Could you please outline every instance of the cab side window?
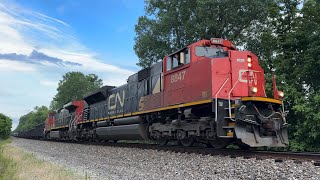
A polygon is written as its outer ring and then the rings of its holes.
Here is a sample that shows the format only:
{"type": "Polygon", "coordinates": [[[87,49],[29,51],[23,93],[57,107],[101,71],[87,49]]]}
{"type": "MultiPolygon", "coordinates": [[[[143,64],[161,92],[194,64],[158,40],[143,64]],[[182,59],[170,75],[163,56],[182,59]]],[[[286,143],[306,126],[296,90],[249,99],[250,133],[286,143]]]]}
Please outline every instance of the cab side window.
{"type": "Polygon", "coordinates": [[[189,64],[190,62],[190,54],[188,49],[185,50],[180,52],[180,58],[179,61],[180,59],[180,64],[189,64]]]}
{"type": "Polygon", "coordinates": [[[166,66],[167,71],[172,70],[170,69],[174,69],[185,64],[189,64],[190,62],[190,50],[188,49],[184,49],[184,50],[179,52],[175,54],[170,56],[171,57],[167,57],[167,68],[166,66]]]}
{"type": "Polygon", "coordinates": [[[171,64],[172,60],[171,57],[168,57],[167,60],[167,65],[166,69],[167,71],[171,70],[171,64]]]}
{"type": "Polygon", "coordinates": [[[185,55],[185,64],[189,64],[190,62],[190,50],[188,49],[184,51],[185,55]]]}
{"type": "Polygon", "coordinates": [[[171,67],[175,68],[179,66],[180,64],[178,55],[174,55],[173,58],[173,66],[171,67]]]}

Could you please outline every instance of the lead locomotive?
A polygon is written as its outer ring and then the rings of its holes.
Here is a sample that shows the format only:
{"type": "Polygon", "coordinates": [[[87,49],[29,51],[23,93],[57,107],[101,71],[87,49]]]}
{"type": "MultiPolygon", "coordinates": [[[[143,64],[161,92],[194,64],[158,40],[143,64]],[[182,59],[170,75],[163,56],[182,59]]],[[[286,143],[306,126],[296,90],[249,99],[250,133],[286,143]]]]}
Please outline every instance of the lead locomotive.
{"type": "Polygon", "coordinates": [[[201,142],[217,148],[222,148],[232,143],[236,143],[241,147],[257,147],[261,146],[276,147],[288,146],[287,125],[282,103],[283,92],[277,90],[274,79],[273,86],[274,97],[269,99],[266,95],[266,86],[263,69],[259,65],[257,56],[248,51],[238,51],[230,41],[212,37],[210,40],[201,40],[167,56],[161,61],[130,76],[126,84],[119,87],[105,86],[98,90],[87,95],[80,101],[70,102],[60,109],[50,113],[45,124],[44,137],[48,139],[87,140],[93,139],[100,140],[124,140],[147,139],[155,140],[164,145],[170,140],[178,140],[183,146],[190,146],[195,142],[201,142]]]}

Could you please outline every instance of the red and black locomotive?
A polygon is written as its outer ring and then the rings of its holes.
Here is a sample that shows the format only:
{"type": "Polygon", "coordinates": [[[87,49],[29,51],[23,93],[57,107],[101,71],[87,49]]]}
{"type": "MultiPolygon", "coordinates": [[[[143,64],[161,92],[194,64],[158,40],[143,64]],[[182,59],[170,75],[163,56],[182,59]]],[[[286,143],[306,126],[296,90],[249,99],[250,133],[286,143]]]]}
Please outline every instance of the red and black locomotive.
{"type": "Polygon", "coordinates": [[[234,142],[243,147],[256,147],[260,146],[277,147],[288,146],[287,125],[282,103],[283,92],[278,91],[274,82],[274,97],[270,98],[266,96],[266,86],[263,69],[259,65],[257,56],[248,51],[239,51],[230,41],[217,38],[213,38],[209,40],[201,40],[167,56],[163,60],[128,77],[127,83],[119,87],[105,86],[98,90],[87,95],[80,101],[70,102],[60,109],[50,113],[45,124],[44,137],[48,139],[87,140],[91,139],[102,140],[124,140],[147,139],[155,140],[164,145],[170,140],[178,140],[183,146],[190,146],[195,142],[202,142],[217,148],[222,148],[234,142]]]}

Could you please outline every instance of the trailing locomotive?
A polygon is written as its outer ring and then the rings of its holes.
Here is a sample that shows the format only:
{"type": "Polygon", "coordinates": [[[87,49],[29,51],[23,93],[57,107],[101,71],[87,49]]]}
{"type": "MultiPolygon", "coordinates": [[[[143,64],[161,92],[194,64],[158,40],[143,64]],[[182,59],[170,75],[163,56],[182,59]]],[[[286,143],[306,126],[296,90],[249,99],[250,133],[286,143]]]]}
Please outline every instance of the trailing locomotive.
{"type": "Polygon", "coordinates": [[[98,90],[87,95],[80,101],[70,102],[60,109],[50,113],[45,124],[44,137],[48,139],[87,140],[93,139],[102,140],[116,140],[148,139],[155,140],[164,145],[170,140],[178,140],[183,146],[191,146],[195,142],[201,142],[217,148],[222,148],[234,142],[242,147],[257,147],[261,146],[276,147],[288,146],[287,126],[288,127],[282,104],[283,92],[277,90],[275,80],[273,84],[274,97],[269,99],[266,95],[264,72],[259,65],[257,56],[248,51],[238,51],[230,41],[212,37],[210,40],[202,40],[194,43],[180,50],[166,56],[163,60],[128,77],[127,83],[119,87],[105,86],[98,90]]]}

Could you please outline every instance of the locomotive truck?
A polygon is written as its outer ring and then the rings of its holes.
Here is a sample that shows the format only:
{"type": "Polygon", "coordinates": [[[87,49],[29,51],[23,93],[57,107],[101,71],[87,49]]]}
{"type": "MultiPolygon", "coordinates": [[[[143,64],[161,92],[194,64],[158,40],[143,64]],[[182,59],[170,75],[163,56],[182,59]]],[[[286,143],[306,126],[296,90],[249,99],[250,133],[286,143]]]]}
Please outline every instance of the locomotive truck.
{"type": "Polygon", "coordinates": [[[46,121],[43,133],[44,138],[49,139],[82,140],[103,140],[107,141],[147,139],[157,141],[160,145],[165,145],[171,140],[176,140],[184,146],[191,146],[196,142],[205,143],[215,148],[223,148],[230,144],[234,143],[242,147],[283,147],[288,145],[287,124],[283,107],[283,101],[284,93],[278,90],[273,78],[273,97],[267,97],[266,90],[266,84],[263,70],[259,65],[258,57],[251,52],[238,50],[230,41],[218,38],[212,38],[208,40],[200,40],[164,57],[163,60],[128,77],[127,83],[119,87],[105,86],[86,95],[82,100],[70,102],[54,112],[50,112],[46,121]]]}

